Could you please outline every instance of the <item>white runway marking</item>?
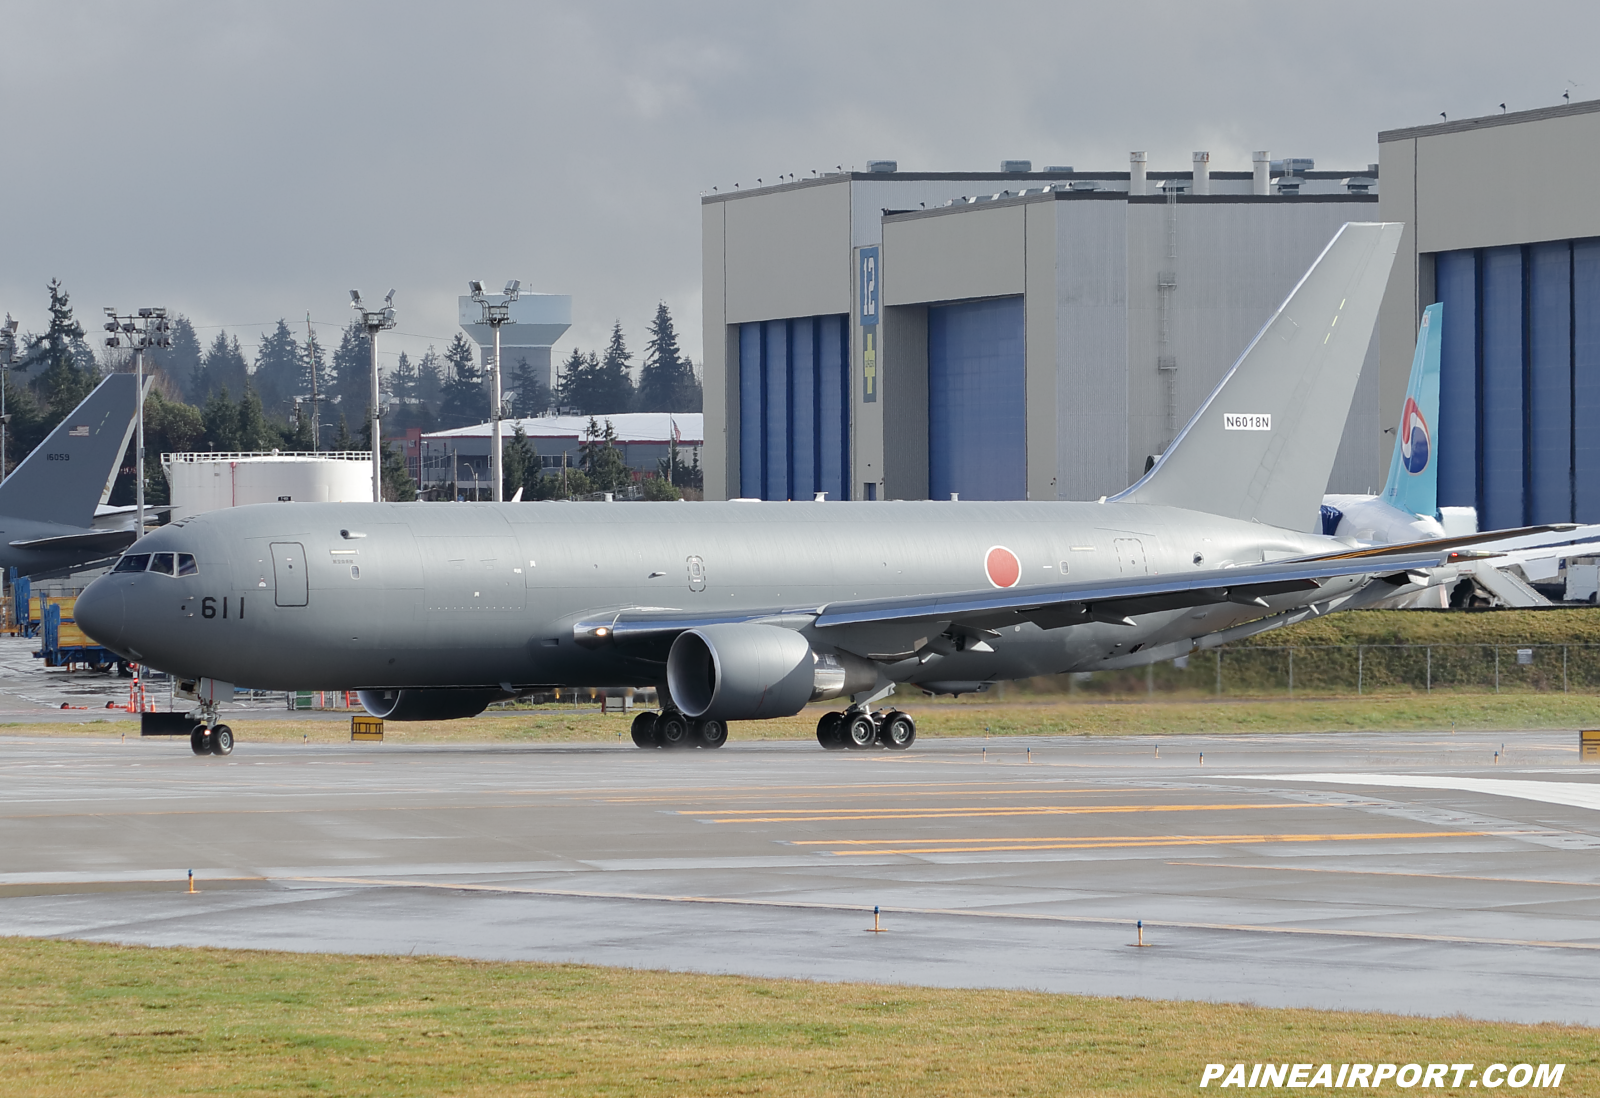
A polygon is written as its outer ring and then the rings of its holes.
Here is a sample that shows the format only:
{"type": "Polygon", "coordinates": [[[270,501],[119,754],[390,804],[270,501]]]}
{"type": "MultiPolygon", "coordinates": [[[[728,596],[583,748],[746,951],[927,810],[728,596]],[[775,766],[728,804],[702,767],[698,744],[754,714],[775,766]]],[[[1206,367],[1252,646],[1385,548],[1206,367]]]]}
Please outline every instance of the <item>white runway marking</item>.
{"type": "Polygon", "coordinates": [[[1314,773],[1300,774],[1239,776],[1262,780],[1420,789],[1438,789],[1471,792],[1596,810],[1600,810],[1600,783],[1586,783],[1420,775],[1314,773]]]}

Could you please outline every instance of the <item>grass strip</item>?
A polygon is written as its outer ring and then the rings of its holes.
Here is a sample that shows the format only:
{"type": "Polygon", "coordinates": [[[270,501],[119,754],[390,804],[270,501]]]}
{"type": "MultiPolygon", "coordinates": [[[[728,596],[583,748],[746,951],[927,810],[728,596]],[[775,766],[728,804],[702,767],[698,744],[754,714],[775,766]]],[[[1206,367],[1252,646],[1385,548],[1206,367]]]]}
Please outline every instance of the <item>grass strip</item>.
{"type": "Polygon", "coordinates": [[[307,955],[226,950],[164,949],[13,938],[0,940],[0,980],[7,991],[0,1045],[6,1095],[23,1098],[94,1094],[144,1095],[767,1095],[1164,1095],[1194,1092],[1205,1063],[1214,1062],[1565,1064],[1564,1093],[1594,1093],[1600,1061],[1600,1033],[1589,1028],[1027,993],[808,982],[424,957],[307,955]]]}
{"type": "MultiPolygon", "coordinates": [[[[1355,698],[1139,701],[1067,700],[1058,695],[1002,702],[980,697],[951,700],[889,698],[883,704],[898,704],[916,717],[919,737],[992,735],[1164,736],[1363,731],[1573,730],[1600,726],[1600,696],[1576,694],[1395,694],[1355,698]]],[[[398,743],[613,743],[629,746],[631,714],[554,706],[500,711],[458,721],[387,723],[386,740],[398,743]]],[[[226,715],[241,742],[326,743],[349,741],[348,717],[320,720],[284,720],[261,713],[226,715]]],[[[792,718],[731,724],[730,738],[747,741],[813,738],[817,720],[830,706],[813,706],[792,718]]],[[[138,736],[136,721],[101,720],[78,724],[13,723],[0,726],[0,735],[138,736]]]]}

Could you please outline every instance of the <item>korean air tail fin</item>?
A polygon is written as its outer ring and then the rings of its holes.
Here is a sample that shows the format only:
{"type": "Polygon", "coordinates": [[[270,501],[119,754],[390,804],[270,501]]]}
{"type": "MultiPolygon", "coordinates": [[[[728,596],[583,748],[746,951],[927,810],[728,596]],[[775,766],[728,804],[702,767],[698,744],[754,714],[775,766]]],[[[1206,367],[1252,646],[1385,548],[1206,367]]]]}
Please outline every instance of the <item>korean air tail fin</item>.
{"type": "Polygon", "coordinates": [[[1398,424],[1395,446],[1388,476],[1380,498],[1399,510],[1420,516],[1437,517],[1437,466],[1431,425],[1438,422],[1443,303],[1429,305],[1423,312],[1407,389],[1398,424]]]}
{"type": "Polygon", "coordinates": [[[80,527],[91,527],[96,509],[108,495],[135,426],[137,381],[133,374],[112,374],[103,380],[0,485],[0,516],[80,527]]]}
{"type": "Polygon", "coordinates": [[[1399,223],[1346,223],[1175,440],[1142,479],[1115,498],[1121,501],[1175,506],[1292,529],[1303,529],[1308,515],[1316,515],[1326,488],[1403,228],[1399,223]]]}

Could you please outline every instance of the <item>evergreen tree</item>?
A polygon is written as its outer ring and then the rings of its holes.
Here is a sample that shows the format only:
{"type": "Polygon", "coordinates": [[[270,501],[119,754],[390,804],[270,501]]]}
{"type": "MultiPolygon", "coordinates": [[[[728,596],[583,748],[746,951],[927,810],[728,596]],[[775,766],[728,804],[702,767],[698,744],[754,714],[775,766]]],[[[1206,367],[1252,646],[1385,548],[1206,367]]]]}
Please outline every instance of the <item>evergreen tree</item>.
{"type": "Polygon", "coordinates": [[[284,319],[280,319],[273,333],[263,337],[259,343],[252,383],[264,409],[274,416],[287,416],[293,408],[292,397],[301,393],[301,376],[304,369],[300,347],[284,319]]]}
{"type": "Polygon", "coordinates": [[[28,336],[24,344],[25,349],[16,368],[32,376],[32,389],[44,409],[44,434],[51,429],[96,386],[99,380],[98,368],[84,341],[84,330],[74,317],[69,296],[57,278],[48,285],[50,322],[43,336],[28,336]]]}
{"type": "Polygon", "coordinates": [[[511,439],[504,443],[502,462],[504,499],[510,500],[519,488],[523,490],[524,500],[537,498],[541,479],[540,457],[519,423],[514,427],[511,439]]]}
{"type": "Polygon", "coordinates": [[[384,501],[407,502],[417,500],[417,485],[410,475],[405,459],[399,451],[390,446],[385,449],[380,474],[384,501]]]}
{"type": "Polygon", "coordinates": [[[591,371],[598,368],[598,360],[591,354],[586,356],[575,346],[561,367],[557,383],[557,393],[562,411],[571,411],[582,407],[582,402],[587,400],[591,371]]]}
{"type": "Polygon", "coordinates": [[[370,400],[371,353],[366,332],[358,322],[353,322],[342,331],[340,343],[333,356],[329,397],[337,402],[341,413],[351,419],[367,419],[370,400]]]}
{"type": "Polygon", "coordinates": [[[210,450],[222,452],[235,452],[239,450],[239,419],[237,406],[231,401],[226,385],[213,390],[201,412],[204,429],[204,440],[210,450]]]}
{"type": "Polygon", "coordinates": [[[339,413],[337,432],[332,448],[336,451],[347,451],[356,449],[356,443],[350,432],[347,419],[344,413],[339,413]]]}
{"type": "Polygon", "coordinates": [[[191,321],[180,313],[171,317],[171,348],[153,348],[146,352],[146,369],[153,373],[158,371],[181,392],[195,401],[203,400],[203,396],[195,396],[187,390],[202,359],[202,350],[191,321]]]}
{"type": "Polygon", "coordinates": [[[396,367],[386,378],[388,390],[394,402],[401,405],[415,404],[417,398],[416,394],[418,379],[417,370],[403,350],[399,356],[396,367]]]}
{"type": "Polygon", "coordinates": [[[581,455],[580,463],[593,492],[620,492],[632,484],[632,472],[624,462],[621,452],[616,445],[616,433],[612,422],[607,418],[603,430],[597,423],[595,417],[591,416],[580,445],[581,455]]]}
{"type": "Polygon", "coordinates": [[[441,358],[431,345],[417,364],[416,396],[419,403],[435,414],[439,408],[444,377],[441,358]]]}
{"type": "Polygon", "coordinates": [[[189,391],[191,403],[209,400],[218,390],[243,391],[249,378],[248,365],[237,338],[229,339],[225,331],[220,331],[201,360],[189,391]]]}
{"type": "MultiPolygon", "coordinates": [[[[200,410],[180,401],[168,399],[158,387],[152,387],[145,400],[145,424],[146,446],[145,472],[147,504],[158,505],[170,503],[170,489],[160,459],[160,454],[192,452],[203,446],[206,427],[200,410]]],[[[131,483],[126,486],[122,496],[113,495],[112,503],[121,504],[134,502],[134,495],[131,483]]]]}
{"type": "Polygon", "coordinates": [[[482,383],[482,375],[476,364],[472,345],[458,333],[444,356],[451,369],[451,375],[442,386],[438,421],[440,429],[450,429],[484,423],[489,417],[489,411],[482,383]]]}
{"type": "Polygon", "coordinates": [[[550,392],[525,357],[520,356],[511,376],[511,382],[514,389],[511,414],[519,418],[530,418],[544,415],[550,405],[550,392]]]}
{"type": "Polygon", "coordinates": [[[630,410],[634,400],[634,387],[629,371],[629,364],[633,356],[626,346],[619,320],[614,325],[610,341],[594,377],[595,392],[593,398],[596,406],[583,410],[589,413],[622,413],[630,410]]]}
{"type": "Polygon", "coordinates": [[[280,447],[282,442],[282,432],[274,428],[267,420],[260,397],[251,386],[247,385],[235,411],[236,437],[237,448],[242,451],[263,451],[280,447]]]}
{"type": "Polygon", "coordinates": [[[694,374],[692,363],[680,353],[672,317],[666,304],[661,302],[649,329],[650,336],[640,374],[636,408],[641,411],[670,412],[700,411],[702,406],[701,386],[694,374]]]}
{"type": "Polygon", "coordinates": [[[322,439],[314,437],[311,424],[313,414],[317,415],[325,430],[326,414],[331,407],[328,402],[327,384],[328,370],[324,354],[313,330],[308,329],[308,339],[302,350],[299,379],[296,394],[308,399],[300,405],[299,422],[303,427],[306,438],[312,440],[312,444],[304,448],[318,450],[322,449],[322,439]],[[314,393],[316,397],[316,405],[309,401],[314,393]]]}

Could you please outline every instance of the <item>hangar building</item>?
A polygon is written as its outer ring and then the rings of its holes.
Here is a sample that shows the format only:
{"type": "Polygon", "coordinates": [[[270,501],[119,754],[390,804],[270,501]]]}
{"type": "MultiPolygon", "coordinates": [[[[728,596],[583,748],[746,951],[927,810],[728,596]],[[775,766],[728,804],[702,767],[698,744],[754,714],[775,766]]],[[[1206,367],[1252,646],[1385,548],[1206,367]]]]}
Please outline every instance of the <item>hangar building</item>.
{"type": "Polygon", "coordinates": [[[1444,302],[1438,440],[1440,505],[1476,507],[1483,530],[1555,521],[1600,522],[1600,206],[1588,189],[1600,173],[1600,100],[1380,132],[1379,155],[1385,185],[1379,208],[1383,218],[1407,225],[1380,321],[1383,407],[1397,406],[1404,393],[1411,344],[1422,307],[1444,302]]]}
{"type": "MultiPolygon", "coordinates": [[[[1258,152],[1250,171],[1210,171],[1209,154],[1195,153],[1190,171],[1148,172],[1143,153],[1134,153],[1127,171],[1083,172],[1007,161],[1001,173],[905,173],[885,161],[854,171],[703,198],[706,498],[848,498],[1089,499],[1120,490],[1136,479],[1210,392],[1342,224],[1378,215],[1377,168],[1317,172],[1308,161],[1274,161],[1258,152]]],[[[1331,490],[1375,490],[1387,459],[1369,441],[1380,433],[1376,369],[1367,369],[1349,422],[1331,490]]]]}

